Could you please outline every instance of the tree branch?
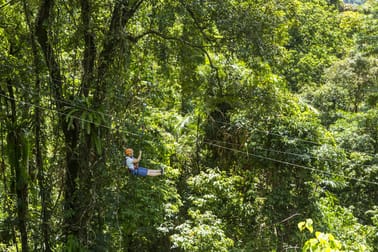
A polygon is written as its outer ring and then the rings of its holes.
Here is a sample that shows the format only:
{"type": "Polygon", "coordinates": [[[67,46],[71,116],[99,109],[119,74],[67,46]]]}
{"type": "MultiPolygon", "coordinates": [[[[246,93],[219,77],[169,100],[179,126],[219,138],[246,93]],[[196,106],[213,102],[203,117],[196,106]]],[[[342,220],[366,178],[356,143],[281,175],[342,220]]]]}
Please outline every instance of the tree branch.
{"type": "Polygon", "coordinates": [[[180,38],[169,36],[168,36],[157,31],[151,30],[149,30],[139,35],[134,37],[130,36],[127,37],[129,40],[135,43],[144,37],[148,35],[154,35],[163,39],[168,40],[176,41],[181,43],[189,47],[196,49],[200,51],[205,55],[209,62],[211,68],[215,70],[218,84],[220,85],[219,69],[213,63],[212,59],[210,55],[203,46],[193,44],[186,40],[180,38]]]}
{"type": "Polygon", "coordinates": [[[84,39],[84,56],[82,64],[83,64],[82,88],[82,92],[86,98],[89,94],[90,84],[93,83],[94,75],[94,69],[96,54],[97,48],[96,50],[95,40],[94,36],[91,30],[90,24],[91,16],[90,18],[91,12],[91,3],[87,0],[80,0],[81,8],[81,17],[83,25],[84,39]]]}
{"type": "Polygon", "coordinates": [[[47,29],[49,21],[51,15],[51,11],[54,5],[54,0],[43,0],[38,13],[35,31],[37,39],[40,45],[43,52],[44,56],[51,78],[53,87],[52,87],[55,98],[56,104],[58,111],[62,109],[64,101],[63,102],[62,87],[63,82],[61,74],[60,67],[57,61],[52,47],[49,41],[47,29]]]}
{"type": "Polygon", "coordinates": [[[0,6],[0,10],[1,9],[7,6],[8,5],[10,5],[18,1],[16,0],[11,0],[7,2],[0,6]]]}
{"type": "Polygon", "coordinates": [[[185,2],[185,1],[180,0],[181,5],[182,5],[189,14],[193,21],[195,26],[200,32],[206,40],[210,42],[213,41],[215,40],[213,39],[212,39],[204,32],[205,28],[206,27],[201,27],[200,23],[195,16],[195,13],[189,7],[185,2]]]}
{"type": "Polygon", "coordinates": [[[127,23],[133,16],[138,10],[141,5],[145,0],[137,0],[133,1],[117,1],[114,7],[112,15],[109,29],[105,39],[102,52],[100,53],[98,70],[97,73],[97,86],[95,95],[95,99],[99,104],[105,98],[106,88],[106,84],[105,77],[108,72],[110,66],[113,61],[115,55],[116,49],[121,46],[122,39],[121,35],[123,30],[127,23]]]}

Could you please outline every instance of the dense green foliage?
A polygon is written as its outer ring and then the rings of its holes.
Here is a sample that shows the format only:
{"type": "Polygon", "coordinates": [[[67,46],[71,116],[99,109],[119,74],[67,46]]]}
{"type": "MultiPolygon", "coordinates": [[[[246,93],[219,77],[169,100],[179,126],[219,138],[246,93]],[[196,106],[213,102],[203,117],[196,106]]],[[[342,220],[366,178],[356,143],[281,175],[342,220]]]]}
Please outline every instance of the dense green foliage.
{"type": "Polygon", "coordinates": [[[212,1],[172,0],[80,0],[74,1],[34,0],[0,1],[0,251],[144,251],[302,251],[374,251],[378,246],[378,48],[378,1],[358,1],[359,5],[350,5],[337,1],[314,0],[252,1],[216,0],[212,1]],[[138,177],[130,175],[124,164],[124,150],[127,146],[143,151],[142,166],[154,169],[166,168],[163,177],[138,177]]]}

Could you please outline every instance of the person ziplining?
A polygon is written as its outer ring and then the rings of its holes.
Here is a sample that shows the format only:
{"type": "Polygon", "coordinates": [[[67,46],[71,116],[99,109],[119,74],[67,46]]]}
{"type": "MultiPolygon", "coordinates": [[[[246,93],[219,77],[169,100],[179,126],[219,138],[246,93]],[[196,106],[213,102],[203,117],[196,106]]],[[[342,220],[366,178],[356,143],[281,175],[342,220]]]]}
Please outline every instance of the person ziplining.
{"type": "Polygon", "coordinates": [[[148,169],[143,167],[140,167],[139,164],[142,155],[142,151],[139,151],[139,154],[137,158],[133,157],[134,152],[132,148],[126,148],[125,151],[126,158],[125,162],[127,167],[131,173],[131,174],[141,176],[157,176],[164,175],[164,167],[159,170],[148,169]]]}

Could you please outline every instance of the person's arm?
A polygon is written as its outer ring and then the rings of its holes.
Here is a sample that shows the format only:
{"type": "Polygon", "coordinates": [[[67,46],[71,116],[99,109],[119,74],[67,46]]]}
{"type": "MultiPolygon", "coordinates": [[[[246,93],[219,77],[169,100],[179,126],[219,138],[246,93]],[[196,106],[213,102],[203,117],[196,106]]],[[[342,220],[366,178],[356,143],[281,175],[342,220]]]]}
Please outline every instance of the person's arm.
{"type": "Polygon", "coordinates": [[[138,158],[134,159],[133,162],[134,163],[139,163],[141,159],[142,153],[141,149],[139,152],[138,158]]]}

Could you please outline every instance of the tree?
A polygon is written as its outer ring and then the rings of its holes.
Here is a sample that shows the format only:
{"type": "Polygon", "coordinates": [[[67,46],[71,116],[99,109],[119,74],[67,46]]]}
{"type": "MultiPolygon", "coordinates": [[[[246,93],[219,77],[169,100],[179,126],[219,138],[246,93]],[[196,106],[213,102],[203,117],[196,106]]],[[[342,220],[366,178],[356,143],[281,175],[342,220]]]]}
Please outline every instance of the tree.
{"type": "MultiPolygon", "coordinates": [[[[19,29],[24,32],[23,20],[12,11],[7,15],[14,18],[13,24],[1,29],[1,34],[4,39],[1,45],[3,50],[1,56],[3,57],[2,64],[4,71],[1,78],[0,92],[2,101],[2,107],[4,110],[2,115],[5,119],[1,124],[2,128],[6,130],[2,134],[4,141],[6,152],[2,151],[4,155],[2,159],[4,180],[4,185],[5,193],[8,193],[11,200],[4,200],[6,204],[14,204],[17,217],[11,228],[13,231],[15,225],[20,233],[22,249],[24,251],[29,251],[28,232],[28,215],[29,205],[28,188],[31,180],[30,176],[33,173],[32,168],[29,164],[30,160],[30,135],[28,134],[30,125],[28,118],[29,102],[30,97],[25,95],[24,89],[28,82],[29,73],[26,66],[27,58],[25,55],[25,41],[19,38],[16,31],[19,29]],[[10,168],[10,173],[5,171],[10,168]]],[[[10,218],[12,218],[13,213],[11,209],[8,213],[10,218]]],[[[12,238],[15,239],[15,233],[12,238]]],[[[5,206],[5,209],[9,207],[5,206]]]]}
{"type": "Polygon", "coordinates": [[[56,28],[54,22],[54,14],[55,5],[54,1],[47,0],[42,2],[38,12],[36,23],[36,36],[43,52],[45,61],[51,78],[53,92],[57,111],[61,113],[59,121],[61,129],[65,136],[66,156],[65,201],[65,217],[66,237],[72,236],[76,239],[85,241],[88,226],[92,213],[87,207],[93,203],[89,201],[92,197],[83,196],[84,192],[90,192],[93,187],[92,179],[97,169],[104,168],[104,161],[101,157],[103,151],[99,143],[103,137],[104,131],[97,125],[103,123],[101,117],[85,111],[76,111],[74,105],[84,106],[89,110],[98,111],[107,95],[109,70],[114,60],[115,52],[121,48],[123,40],[120,36],[121,32],[144,1],[117,2],[113,7],[110,19],[110,23],[102,43],[102,51],[97,54],[97,48],[102,42],[96,42],[93,31],[95,27],[93,16],[94,10],[97,6],[86,0],[80,1],[80,28],[83,29],[82,38],[84,46],[82,57],[83,72],[79,86],[74,88],[80,89],[79,97],[74,97],[72,93],[66,94],[63,67],[59,64],[57,52],[55,46],[52,42],[51,36],[56,28]],[[86,123],[80,123],[79,119],[94,118],[97,116],[97,120],[90,120],[86,123]],[[71,115],[68,121],[66,118],[66,114],[71,115]],[[95,64],[97,60],[97,70],[95,64]]]}
{"type": "MultiPolygon", "coordinates": [[[[377,112],[375,108],[364,113],[343,113],[341,118],[330,127],[339,145],[347,151],[348,159],[346,163],[344,172],[349,176],[357,178],[361,180],[374,182],[377,172],[377,168],[375,156],[377,143],[377,134],[376,123],[377,112]]],[[[341,201],[345,206],[354,205],[353,211],[355,216],[359,218],[361,222],[371,224],[370,219],[365,213],[372,209],[376,203],[370,201],[378,196],[375,193],[375,184],[358,181],[351,181],[340,193],[342,194],[341,201]]]]}
{"type": "Polygon", "coordinates": [[[289,87],[296,93],[308,85],[315,86],[321,84],[321,78],[325,69],[330,66],[333,62],[347,53],[349,48],[339,45],[345,45],[347,40],[344,33],[339,29],[340,25],[339,13],[324,1],[308,1],[301,3],[296,3],[297,8],[293,8],[290,21],[288,22],[289,26],[289,38],[285,47],[287,51],[283,60],[284,62],[278,67],[280,71],[287,79],[289,87]]]}
{"type": "Polygon", "coordinates": [[[338,1],[219,1],[96,0],[62,1],[0,1],[0,183],[0,250],[31,249],[41,251],[152,251],[185,250],[189,251],[270,250],[287,250],[300,247],[309,236],[295,233],[299,216],[313,218],[323,232],[317,238],[331,238],[330,233],[346,248],[357,248],[357,242],[369,249],[376,243],[374,210],[376,165],[376,68],[374,35],[376,7],[374,2],[349,10],[338,7],[338,1]],[[166,176],[153,179],[132,177],[122,165],[124,147],[144,150],[142,165],[151,168],[166,167],[166,176]],[[356,230],[364,232],[354,238],[348,235],[356,230]]]}

